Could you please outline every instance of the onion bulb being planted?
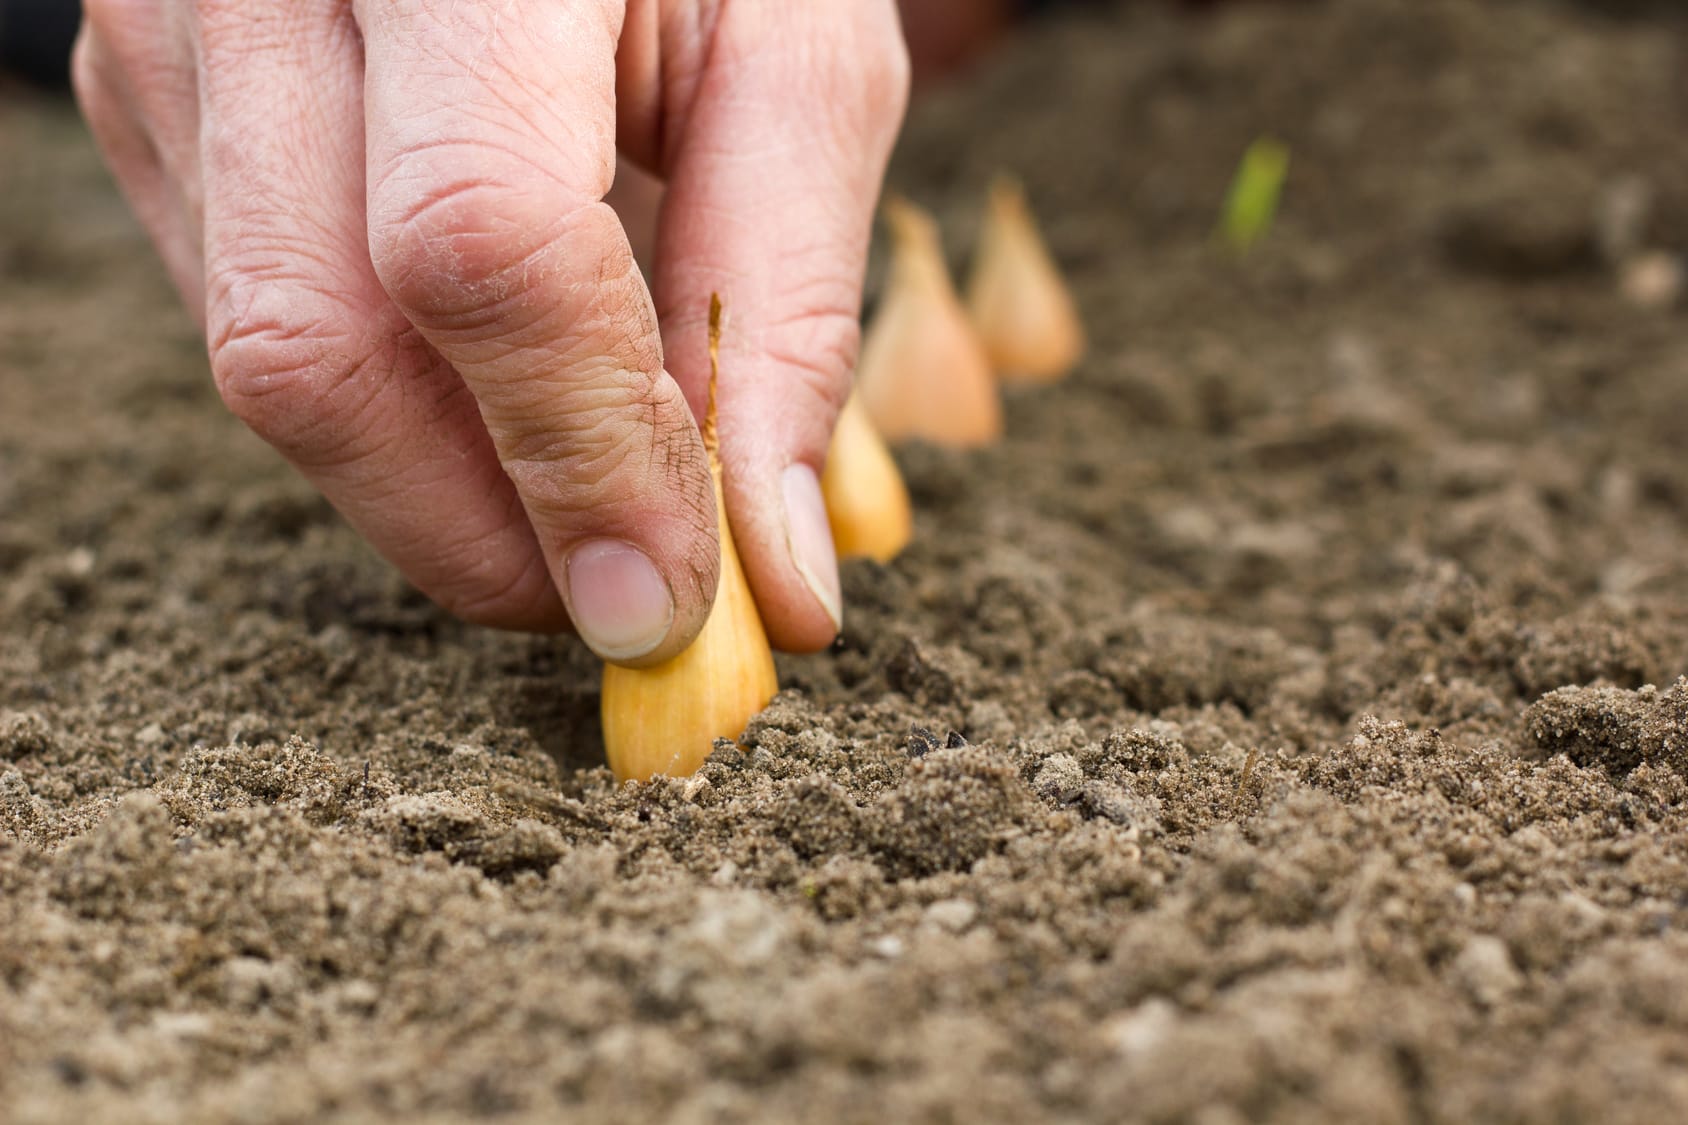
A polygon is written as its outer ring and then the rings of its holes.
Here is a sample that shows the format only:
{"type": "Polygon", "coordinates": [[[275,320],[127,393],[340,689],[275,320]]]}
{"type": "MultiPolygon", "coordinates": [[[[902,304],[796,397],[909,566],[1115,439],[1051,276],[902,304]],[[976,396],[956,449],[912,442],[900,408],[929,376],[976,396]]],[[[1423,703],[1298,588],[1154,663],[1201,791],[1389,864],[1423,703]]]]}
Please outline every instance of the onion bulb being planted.
{"type": "Polygon", "coordinates": [[[711,752],[715,738],[735,738],[779,690],[770,646],[726,519],[716,421],[721,305],[712,295],[708,328],[710,387],[703,436],[714,484],[721,555],[720,575],[714,604],[704,627],[692,644],[670,660],[650,668],[626,668],[612,664],[605,665],[601,697],[601,719],[607,759],[618,780],[646,780],[659,774],[674,777],[693,775],[711,752]]]}
{"type": "Polygon", "coordinates": [[[1057,381],[1069,373],[1085,351],[1085,338],[1074,300],[1051,257],[1029,209],[1021,185],[1009,176],[999,176],[991,185],[988,207],[968,288],[968,307],[997,376],[1007,384],[1039,384],[1057,381]]]}
{"type": "Polygon", "coordinates": [[[840,558],[868,557],[884,564],[902,551],[912,537],[912,513],[909,495],[898,467],[862,405],[858,393],[852,392],[839,416],[820,481],[834,543],[840,558]]]}
{"type": "Polygon", "coordinates": [[[954,289],[942,253],[936,222],[927,212],[906,200],[891,198],[883,208],[892,240],[890,269],[879,307],[864,336],[856,386],[875,429],[888,441],[922,440],[949,447],[972,447],[993,443],[1002,434],[1003,420],[999,394],[986,352],[954,289]]]}

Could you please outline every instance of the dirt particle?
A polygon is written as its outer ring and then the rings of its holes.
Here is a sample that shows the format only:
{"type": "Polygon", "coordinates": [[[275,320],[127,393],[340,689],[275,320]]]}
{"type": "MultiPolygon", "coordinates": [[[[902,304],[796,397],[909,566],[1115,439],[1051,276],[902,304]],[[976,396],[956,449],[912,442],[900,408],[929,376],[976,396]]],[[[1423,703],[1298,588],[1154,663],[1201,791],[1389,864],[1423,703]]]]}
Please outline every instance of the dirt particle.
{"type": "Polygon", "coordinates": [[[28,756],[45,756],[55,748],[55,741],[52,729],[40,714],[29,711],[0,711],[0,761],[15,761],[28,756]]]}
{"type": "Polygon", "coordinates": [[[255,746],[238,744],[216,747],[196,747],[183,756],[174,774],[166,778],[157,790],[170,810],[186,824],[194,824],[209,810],[227,810],[259,804],[295,807],[315,821],[326,822],[344,814],[350,805],[362,803],[375,792],[357,775],[342,770],[315,746],[295,736],[284,744],[266,743],[255,746]]]}
{"type": "Polygon", "coordinates": [[[477,839],[487,831],[487,823],[483,814],[454,794],[437,792],[428,794],[398,795],[390,798],[380,807],[363,814],[364,822],[387,836],[399,850],[409,852],[439,851],[477,839]]]}
{"type": "Polygon", "coordinates": [[[1600,766],[1616,776],[1628,773],[1644,763],[1661,765],[1681,773],[1688,773],[1688,678],[1681,678],[1663,692],[1649,686],[1633,691],[1606,686],[1561,688],[1547,694],[1530,707],[1523,720],[1530,737],[1541,754],[1564,754],[1578,764],[1600,766]]]}
{"type": "Polygon", "coordinates": [[[954,934],[958,934],[968,929],[978,916],[979,911],[976,904],[968,900],[952,898],[937,901],[929,905],[924,912],[924,919],[926,923],[942,931],[954,934]]]}
{"type": "Polygon", "coordinates": [[[567,850],[565,838],[556,828],[530,819],[516,820],[509,829],[482,837],[472,837],[447,846],[447,853],[453,861],[471,864],[490,877],[503,878],[522,872],[544,873],[560,860],[567,850]]]}
{"type": "Polygon", "coordinates": [[[900,692],[917,704],[928,707],[957,704],[964,700],[970,678],[970,663],[964,654],[954,648],[934,647],[909,638],[886,667],[886,680],[891,689],[900,692]]]}
{"type": "Polygon", "coordinates": [[[841,786],[825,776],[815,775],[789,784],[775,803],[771,815],[774,831],[802,857],[811,858],[850,854],[860,849],[864,835],[863,816],[850,796],[841,786]]]}
{"type": "Polygon", "coordinates": [[[1452,972],[1459,983],[1476,1004],[1488,1010],[1497,1007],[1515,995],[1524,984],[1523,978],[1514,964],[1506,944],[1502,939],[1488,934],[1470,938],[1453,963],[1452,972]]]}
{"type": "Polygon", "coordinates": [[[1079,799],[1086,780],[1083,770],[1072,756],[1065,754],[1054,754],[1044,760],[1032,782],[1032,790],[1046,802],[1055,807],[1061,807],[1075,803],[1079,799]]]}
{"type": "Polygon", "coordinates": [[[1002,757],[978,746],[958,749],[939,749],[911,763],[904,783],[878,801],[867,813],[868,835],[875,853],[895,877],[920,876],[938,872],[963,870],[995,849],[1030,816],[1031,798],[1012,766],[1002,757]]]}

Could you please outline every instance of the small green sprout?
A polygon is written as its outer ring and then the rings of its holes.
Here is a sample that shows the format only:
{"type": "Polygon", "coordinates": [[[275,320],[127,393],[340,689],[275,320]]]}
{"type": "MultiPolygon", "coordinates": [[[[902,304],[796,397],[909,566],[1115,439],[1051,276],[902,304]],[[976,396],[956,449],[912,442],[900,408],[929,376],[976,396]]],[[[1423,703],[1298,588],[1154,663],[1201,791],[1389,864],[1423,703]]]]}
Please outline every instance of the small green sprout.
{"type": "Polygon", "coordinates": [[[1254,141],[1244,153],[1229,189],[1216,236],[1237,254],[1244,254],[1270,230],[1277,209],[1290,161],[1289,149],[1285,144],[1270,137],[1263,137],[1254,141]]]}

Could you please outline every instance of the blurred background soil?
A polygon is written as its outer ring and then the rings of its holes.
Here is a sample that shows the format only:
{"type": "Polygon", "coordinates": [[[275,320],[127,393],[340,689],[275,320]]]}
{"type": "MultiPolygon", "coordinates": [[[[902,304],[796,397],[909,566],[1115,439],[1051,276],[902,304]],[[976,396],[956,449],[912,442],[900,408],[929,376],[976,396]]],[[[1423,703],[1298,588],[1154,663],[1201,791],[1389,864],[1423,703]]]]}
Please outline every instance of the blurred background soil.
{"type": "Polygon", "coordinates": [[[695,780],[617,789],[600,763],[594,662],[574,641],[493,634],[455,624],[412,593],[217,402],[195,334],[67,107],[12,95],[0,108],[0,1118],[9,1121],[600,1119],[709,1121],[1662,1121],[1688,1118],[1688,592],[1688,327],[1668,284],[1688,234],[1688,108],[1680,17],[1671,7],[1502,0],[1350,0],[1225,8],[1205,18],[1141,3],[1060,16],[915,107],[892,184],[939,211],[961,265],[991,172],[1021,173],[1088,316],[1095,351],[1069,384],[1011,399],[1008,440],[986,453],[903,452],[920,511],[916,545],[891,567],[847,567],[848,626],[834,652],[781,660],[786,693],[695,780]],[[1221,197],[1244,146],[1265,133],[1287,141],[1294,159],[1278,224],[1245,261],[1209,243],[1221,197]]]}

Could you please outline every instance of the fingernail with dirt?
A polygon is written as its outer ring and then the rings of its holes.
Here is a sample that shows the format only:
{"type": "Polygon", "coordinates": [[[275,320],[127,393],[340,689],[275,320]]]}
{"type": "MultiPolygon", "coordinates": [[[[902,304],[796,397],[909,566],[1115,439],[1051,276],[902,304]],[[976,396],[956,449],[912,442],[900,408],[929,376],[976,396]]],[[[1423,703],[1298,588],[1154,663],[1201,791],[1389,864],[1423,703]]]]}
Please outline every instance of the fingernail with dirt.
{"type": "Polygon", "coordinates": [[[666,638],[674,618],[674,598],[668,585],[652,561],[636,547],[618,540],[591,540],[575,548],[565,560],[565,599],[580,637],[601,658],[610,661],[634,660],[651,652],[666,638]]]}
{"type": "Polygon", "coordinates": [[[829,616],[835,630],[841,628],[842,597],[835,550],[819,480],[814,469],[800,463],[787,466],[782,475],[782,489],[785,511],[787,545],[794,565],[806,584],[829,616]]]}

